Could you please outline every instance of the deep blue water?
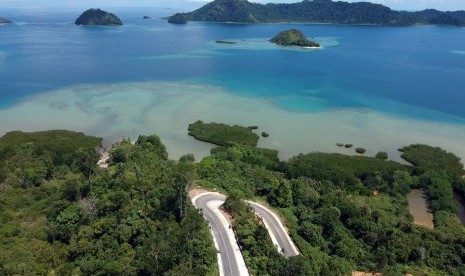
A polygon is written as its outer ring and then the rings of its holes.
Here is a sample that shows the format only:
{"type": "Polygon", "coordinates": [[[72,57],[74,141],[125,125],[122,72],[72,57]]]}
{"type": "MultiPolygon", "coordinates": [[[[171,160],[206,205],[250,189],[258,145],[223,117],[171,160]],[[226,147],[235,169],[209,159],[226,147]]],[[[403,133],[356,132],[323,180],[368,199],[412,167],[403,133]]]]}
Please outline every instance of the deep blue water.
{"type": "Polygon", "coordinates": [[[368,108],[392,115],[465,123],[465,28],[438,26],[423,26],[401,27],[294,24],[265,24],[261,25],[200,23],[192,22],[186,25],[172,25],[159,18],[173,11],[139,10],[115,11],[126,24],[120,27],[82,27],[72,24],[81,11],[67,12],[31,10],[13,11],[0,14],[13,20],[16,24],[0,26],[0,106],[4,108],[28,96],[75,84],[150,81],[184,81],[221,86],[232,93],[265,98],[282,108],[302,112],[347,108],[368,108]],[[267,45],[266,39],[287,28],[298,28],[308,36],[320,39],[325,48],[319,50],[291,49],[267,45]],[[219,45],[214,43],[215,39],[236,40],[237,45],[219,45]],[[143,20],[142,15],[154,15],[154,19],[143,20]]]}

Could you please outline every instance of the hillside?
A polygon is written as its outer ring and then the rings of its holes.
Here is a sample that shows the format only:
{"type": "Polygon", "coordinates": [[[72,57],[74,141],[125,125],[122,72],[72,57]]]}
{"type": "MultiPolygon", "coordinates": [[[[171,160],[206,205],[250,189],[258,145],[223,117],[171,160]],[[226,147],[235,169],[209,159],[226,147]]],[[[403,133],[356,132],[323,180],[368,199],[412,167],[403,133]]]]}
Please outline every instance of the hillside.
{"type": "Polygon", "coordinates": [[[289,30],[280,32],[280,33],[275,36],[271,39],[270,38],[270,42],[275,43],[279,45],[286,46],[312,47],[316,47],[317,48],[321,46],[316,42],[307,39],[303,33],[299,30],[295,29],[291,29],[289,30]]]}
{"type": "Polygon", "coordinates": [[[461,26],[465,26],[465,11],[445,12],[434,10],[427,10],[415,12],[395,11],[383,5],[364,2],[351,3],[339,1],[335,2],[328,0],[315,0],[311,1],[307,0],[298,3],[286,4],[264,4],[251,3],[245,0],[215,0],[196,10],[189,13],[184,14],[189,21],[224,22],[249,23],[305,22],[314,23],[360,24],[404,25],[423,24],[440,24],[461,26]]]}
{"type": "Polygon", "coordinates": [[[279,161],[276,151],[242,143],[255,128],[196,122],[189,130],[218,141],[229,141],[232,136],[237,142],[214,148],[210,155],[197,162],[192,154],[186,154],[177,161],[169,159],[165,146],[157,135],[140,135],[134,143],[129,140],[118,141],[110,150],[109,166],[105,169],[97,166],[100,138],[63,130],[28,133],[15,131],[0,137],[0,275],[178,275],[207,276],[218,275],[217,254],[209,227],[199,211],[188,200],[187,190],[197,187],[219,191],[229,196],[224,207],[233,217],[232,226],[242,250],[248,270],[254,275],[350,275],[351,271],[381,271],[385,275],[464,275],[465,229],[456,215],[453,192],[463,197],[465,193],[462,165],[456,156],[441,149],[424,145],[411,145],[402,149],[404,158],[412,162],[412,167],[371,157],[321,153],[300,154],[286,161],[279,161]],[[254,199],[270,207],[283,218],[301,255],[285,258],[278,253],[262,223],[240,199],[254,199]],[[425,190],[434,218],[434,230],[415,225],[408,209],[407,196],[412,188],[425,190]]]}
{"type": "Polygon", "coordinates": [[[0,24],[8,24],[13,22],[8,19],[1,17],[0,18],[0,24]]]}
{"type": "Polygon", "coordinates": [[[89,9],[81,14],[76,20],[75,23],[77,25],[123,25],[122,21],[115,15],[99,9],[89,9]]]}

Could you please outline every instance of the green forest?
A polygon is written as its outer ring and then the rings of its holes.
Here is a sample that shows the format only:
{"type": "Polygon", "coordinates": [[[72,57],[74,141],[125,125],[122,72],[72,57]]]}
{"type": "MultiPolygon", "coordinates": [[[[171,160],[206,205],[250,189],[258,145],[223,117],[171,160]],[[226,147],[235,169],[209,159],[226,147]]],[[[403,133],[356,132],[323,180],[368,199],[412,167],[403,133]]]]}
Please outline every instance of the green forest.
{"type": "Polygon", "coordinates": [[[300,30],[294,29],[288,29],[290,30],[283,31],[279,33],[271,39],[270,38],[270,42],[280,45],[287,46],[313,47],[320,47],[320,46],[317,42],[310,40],[308,40],[305,36],[300,30]]]}
{"type": "Polygon", "coordinates": [[[89,9],[84,12],[76,19],[75,24],[78,25],[123,25],[123,23],[120,18],[118,18],[115,14],[111,13],[98,9],[89,9]]]}
{"type": "MultiPolygon", "coordinates": [[[[457,216],[453,194],[465,195],[464,170],[459,158],[439,148],[418,144],[400,148],[403,158],[413,165],[406,165],[380,158],[323,153],[300,154],[286,161],[279,161],[277,151],[259,148],[248,143],[248,134],[231,141],[229,131],[238,127],[212,123],[210,128],[202,128],[202,137],[214,137],[219,146],[213,149],[211,155],[197,161],[192,154],[186,154],[178,160],[170,160],[165,147],[157,135],[139,136],[135,142],[126,139],[115,144],[110,150],[109,168],[104,169],[97,166],[102,139],[64,130],[31,133],[11,132],[0,138],[0,275],[218,275],[216,252],[208,225],[199,211],[192,206],[187,194],[190,188],[215,189],[228,195],[224,208],[233,216],[233,227],[249,270],[254,275],[349,275],[353,270],[382,272],[386,275],[465,275],[465,230],[457,216]],[[264,227],[241,198],[255,200],[268,205],[282,217],[301,255],[285,259],[276,251],[264,227]],[[406,196],[412,188],[424,188],[434,215],[434,229],[416,226],[409,212],[406,196]]],[[[242,131],[254,134],[257,127],[242,127],[242,131]]]]}
{"type": "MultiPolygon", "coordinates": [[[[317,23],[358,24],[404,25],[423,24],[453,25],[458,26],[465,26],[465,11],[448,12],[444,12],[432,9],[414,12],[404,11],[395,11],[385,6],[368,2],[357,2],[351,3],[342,1],[320,0],[303,0],[302,2],[286,4],[279,4],[271,3],[267,4],[253,3],[246,0],[215,0],[194,11],[184,14],[187,20],[194,21],[223,22],[260,23],[298,22],[317,23]]],[[[174,17],[179,18],[179,13],[174,17]]]]}
{"type": "Polygon", "coordinates": [[[134,144],[127,140],[122,141],[112,148],[109,168],[104,170],[96,166],[99,155],[95,149],[101,144],[101,139],[67,131],[52,131],[48,132],[30,133],[12,132],[0,138],[0,164],[2,168],[0,182],[0,275],[217,275],[218,271],[213,242],[207,224],[200,213],[192,207],[186,199],[187,185],[193,176],[194,165],[189,155],[179,161],[168,160],[166,150],[157,136],[140,136],[134,144]]]}

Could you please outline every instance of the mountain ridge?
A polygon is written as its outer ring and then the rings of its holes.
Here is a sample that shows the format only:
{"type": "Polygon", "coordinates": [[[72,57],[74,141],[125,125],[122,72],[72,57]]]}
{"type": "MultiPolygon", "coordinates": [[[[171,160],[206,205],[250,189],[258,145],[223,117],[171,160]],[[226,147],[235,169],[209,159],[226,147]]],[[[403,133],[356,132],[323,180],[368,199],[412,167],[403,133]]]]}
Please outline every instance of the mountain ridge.
{"type": "Polygon", "coordinates": [[[402,26],[419,24],[424,25],[444,25],[465,26],[465,11],[449,11],[445,12],[432,9],[412,12],[406,11],[395,11],[383,5],[367,2],[359,2],[351,3],[339,1],[335,2],[331,0],[304,0],[301,2],[286,4],[270,3],[266,4],[252,3],[246,0],[215,0],[194,11],[182,14],[190,21],[220,22],[243,23],[278,23],[287,22],[310,23],[355,24],[390,25],[402,26]]]}

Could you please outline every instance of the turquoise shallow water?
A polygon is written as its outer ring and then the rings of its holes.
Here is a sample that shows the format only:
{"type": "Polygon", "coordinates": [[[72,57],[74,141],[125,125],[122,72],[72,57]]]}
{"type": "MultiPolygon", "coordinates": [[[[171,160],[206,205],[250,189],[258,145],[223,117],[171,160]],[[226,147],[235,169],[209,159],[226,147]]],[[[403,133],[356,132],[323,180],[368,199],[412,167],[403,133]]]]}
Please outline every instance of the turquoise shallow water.
{"type": "Polygon", "coordinates": [[[187,124],[198,119],[252,125],[259,124],[273,135],[261,145],[280,149],[284,157],[311,150],[336,151],[335,142],[347,142],[367,147],[368,153],[374,155],[378,149],[395,153],[397,147],[410,143],[420,142],[440,145],[465,157],[465,148],[461,145],[465,137],[465,28],[434,26],[395,27],[298,24],[218,24],[191,22],[186,25],[173,25],[160,18],[172,11],[144,10],[114,10],[126,24],[120,27],[82,27],[72,24],[80,12],[31,10],[7,11],[1,15],[13,20],[16,24],[0,26],[0,134],[13,129],[33,130],[55,128],[70,128],[101,136],[111,141],[124,137],[153,132],[160,134],[175,157],[190,150],[202,155],[208,154],[209,146],[192,143],[186,135],[187,124]],[[266,41],[278,32],[290,28],[297,28],[323,45],[321,49],[286,48],[270,44],[266,41]],[[233,45],[214,43],[218,39],[236,41],[233,45]],[[155,17],[149,21],[141,18],[147,14],[155,17]]]}
{"type": "Polygon", "coordinates": [[[329,25],[289,24],[273,24],[257,25],[190,23],[184,26],[172,25],[161,19],[143,20],[142,15],[147,13],[163,15],[160,11],[133,10],[118,13],[127,25],[120,27],[79,27],[71,24],[79,12],[36,11],[32,12],[9,11],[4,15],[13,19],[18,24],[1,26],[0,55],[0,104],[4,107],[24,97],[70,85],[85,83],[112,83],[116,82],[189,80],[193,82],[218,85],[235,94],[266,98],[280,107],[301,112],[345,108],[368,108],[396,115],[437,120],[464,122],[465,114],[465,77],[465,28],[429,26],[401,27],[329,25]],[[320,50],[289,49],[268,44],[266,40],[278,32],[289,28],[299,28],[310,37],[315,37],[324,47],[320,50]],[[239,42],[234,45],[221,45],[213,43],[217,39],[233,40],[239,42]]]}

